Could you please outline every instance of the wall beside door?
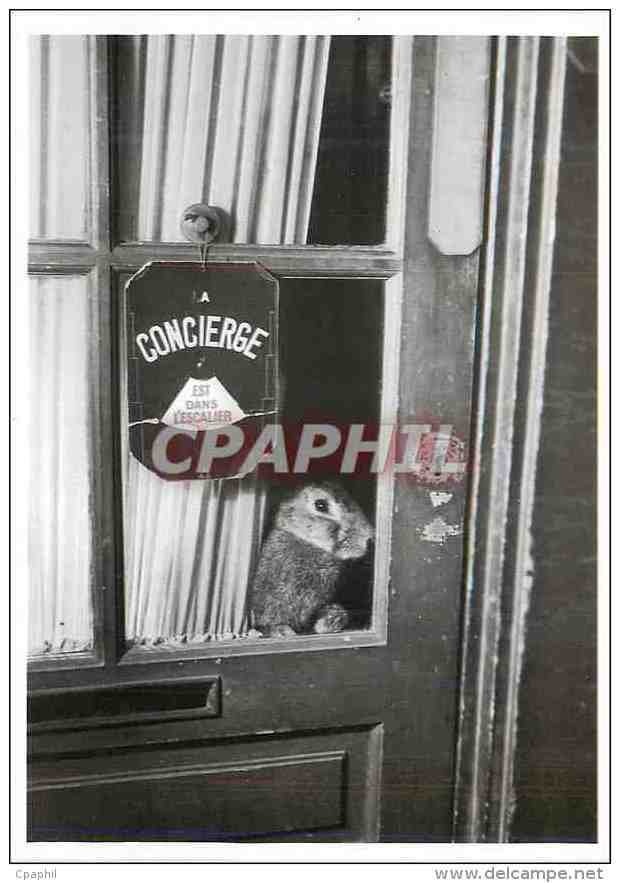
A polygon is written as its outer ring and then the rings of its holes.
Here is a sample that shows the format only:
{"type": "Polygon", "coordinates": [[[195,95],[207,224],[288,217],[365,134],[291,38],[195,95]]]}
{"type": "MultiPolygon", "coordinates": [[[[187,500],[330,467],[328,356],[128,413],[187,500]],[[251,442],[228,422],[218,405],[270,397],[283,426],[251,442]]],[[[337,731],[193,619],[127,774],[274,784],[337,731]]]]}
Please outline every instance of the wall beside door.
{"type": "Polygon", "coordinates": [[[532,529],[535,577],[531,597],[520,698],[514,784],[516,804],[510,839],[522,842],[551,841],[596,841],[596,687],[595,612],[596,593],[595,462],[596,409],[595,398],[595,354],[597,273],[597,90],[596,39],[582,38],[569,41],[559,182],[556,244],[551,289],[545,388],[532,529]]]}

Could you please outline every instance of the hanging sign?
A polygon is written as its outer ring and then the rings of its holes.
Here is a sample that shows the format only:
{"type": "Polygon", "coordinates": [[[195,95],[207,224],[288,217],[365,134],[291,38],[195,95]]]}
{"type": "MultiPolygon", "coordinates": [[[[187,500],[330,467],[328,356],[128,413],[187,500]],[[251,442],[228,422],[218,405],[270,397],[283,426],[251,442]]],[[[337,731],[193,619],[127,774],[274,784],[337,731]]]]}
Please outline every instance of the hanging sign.
{"type": "Polygon", "coordinates": [[[257,263],[150,263],[128,281],[126,288],[127,392],[130,453],[149,469],[168,480],[227,478],[239,474],[239,466],[265,422],[275,422],[278,405],[278,281],[257,263]],[[218,455],[230,451],[228,458],[218,455]]]}

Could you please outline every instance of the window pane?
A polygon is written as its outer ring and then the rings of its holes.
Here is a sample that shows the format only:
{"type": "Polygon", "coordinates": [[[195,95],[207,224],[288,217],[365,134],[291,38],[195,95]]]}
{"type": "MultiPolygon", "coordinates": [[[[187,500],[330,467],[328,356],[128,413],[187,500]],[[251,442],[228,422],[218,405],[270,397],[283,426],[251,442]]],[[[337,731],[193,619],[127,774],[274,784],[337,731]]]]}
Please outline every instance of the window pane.
{"type": "Polygon", "coordinates": [[[93,640],[93,620],[91,598],[91,554],[92,532],[90,493],[90,424],[91,392],[89,386],[88,354],[92,331],[89,315],[90,281],[88,277],[40,277],[30,278],[30,368],[28,400],[30,404],[29,537],[30,590],[29,597],[29,648],[31,655],[91,649],[93,640]]]}
{"type": "Polygon", "coordinates": [[[30,236],[37,239],[67,239],[84,240],[88,238],[91,97],[90,38],[86,36],[37,36],[30,39],[30,236]]]}
{"type": "MultiPolygon", "coordinates": [[[[343,474],[340,468],[343,450],[352,425],[363,425],[365,438],[376,438],[380,420],[383,350],[384,284],[379,280],[306,279],[302,280],[281,280],[280,335],[285,391],[282,421],[287,437],[297,441],[299,427],[312,423],[335,427],[341,434],[340,446],[334,456],[311,461],[307,474],[295,483],[287,480],[271,484],[266,536],[282,502],[299,488],[334,484],[351,503],[342,502],[343,508],[359,512],[351,517],[350,528],[363,539],[363,520],[374,529],[376,520],[377,475],[369,469],[370,455],[361,455],[352,474],[343,474]]],[[[371,626],[374,554],[372,543],[365,554],[338,560],[339,575],[334,602],[343,606],[347,615],[345,629],[365,629],[371,626]]]]}
{"type": "MultiPolygon", "coordinates": [[[[286,474],[227,480],[165,481],[125,452],[125,617],[127,642],[145,646],[200,644],[216,640],[258,638],[267,632],[258,621],[254,595],[262,544],[270,532],[282,501],[309,487],[324,488],[327,481],[337,480],[342,519],[338,535],[341,541],[349,529],[363,535],[363,546],[349,557],[332,561],[339,575],[338,600],[347,610],[346,628],[369,628],[372,608],[372,557],[366,545],[374,523],[376,476],[369,473],[342,476],[329,460],[318,460],[306,475],[298,475],[286,474]]],[[[379,422],[383,313],[382,282],[374,280],[307,280],[282,280],[280,308],[282,387],[286,390],[281,420],[287,443],[296,446],[303,423],[327,423],[346,433],[351,422],[363,424],[372,434],[379,422]]],[[[127,403],[130,412],[138,412],[140,403],[127,403]]],[[[301,590],[291,582],[291,591],[301,590]]],[[[311,633],[311,622],[304,629],[311,633]]]]}
{"type": "Polygon", "coordinates": [[[369,245],[383,243],[386,232],[386,206],[388,187],[391,90],[391,37],[332,37],[311,215],[307,242],[318,244],[350,244],[369,245]]]}
{"type": "MultiPolygon", "coordinates": [[[[264,489],[253,478],[221,481],[164,481],[148,470],[131,455],[126,444],[124,464],[125,634],[128,645],[152,646],[196,644],[246,636],[248,631],[247,594],[254,569],[265,516],[266,496],[264,489]]],[[[125,404],[123,419],[126,427],[129,413],[133,421],[140,413],[141,402],[127,402],[125,322],[121,322],[121,352],[125,361],[121,368],[122,400],[125,404]]],[[[122,273],[118,280],[120,297],[124,299],[124,287],[128,277],[122,273]]]]}
{"type": "Polygon", "coordinates": [[[385,230],[391,64],[391,39],[382,37],[212,36],[175,36],[115,37],[115,127],[114,150],[118,182],[117,234],[122,241],[185,241],[179,229],[180,214],[190,204],[202,201],[219,207],[229,215],[230,229],[224,238],[238,243],[337,243],[365,244],[383,241],[385,230]]]}

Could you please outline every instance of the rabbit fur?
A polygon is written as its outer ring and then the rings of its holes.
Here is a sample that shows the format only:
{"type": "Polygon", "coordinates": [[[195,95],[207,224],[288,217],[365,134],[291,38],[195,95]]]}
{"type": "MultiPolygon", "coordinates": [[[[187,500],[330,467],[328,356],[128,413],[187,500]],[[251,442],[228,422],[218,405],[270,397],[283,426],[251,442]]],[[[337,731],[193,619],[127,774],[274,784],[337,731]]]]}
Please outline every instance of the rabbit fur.
{"type": "Polygon", "coordinates": [[[330,482],[307,484],[279,505],[273,528],[263,546],[251,594],[252,625],[265,636],[285,636],[307,632],[323,633],[340,631],[347,626],[348,615],[344,607],[334,602],[336,587],[347,562],[364,556],[373,537],[373,529],[357,502],[338,484],[330,482]]]}

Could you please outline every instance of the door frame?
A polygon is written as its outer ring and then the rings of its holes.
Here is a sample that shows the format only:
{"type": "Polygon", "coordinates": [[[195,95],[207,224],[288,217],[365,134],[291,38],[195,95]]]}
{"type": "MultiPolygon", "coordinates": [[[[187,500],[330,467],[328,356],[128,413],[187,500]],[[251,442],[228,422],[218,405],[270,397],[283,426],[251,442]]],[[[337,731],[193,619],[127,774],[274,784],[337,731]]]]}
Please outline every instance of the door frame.
{"type": "Polygon", "coordinates": [[[482,260],[476,384],[469,497],[466,527],[465,605],[462,634],[462,657],[455,787],[453,838],[460,842],[508,842],[514,803],[514,762],[518,728],[519,696],[530,597],[534,582],[533,538],[531,533],[544,385],[561,140],[567,39],[563,37],[498,37],[493,80],[493,126],[489,148],[485,246],[482,260]]]}

